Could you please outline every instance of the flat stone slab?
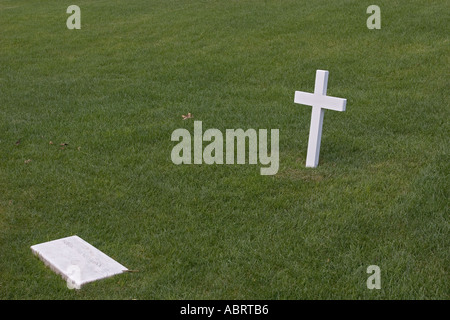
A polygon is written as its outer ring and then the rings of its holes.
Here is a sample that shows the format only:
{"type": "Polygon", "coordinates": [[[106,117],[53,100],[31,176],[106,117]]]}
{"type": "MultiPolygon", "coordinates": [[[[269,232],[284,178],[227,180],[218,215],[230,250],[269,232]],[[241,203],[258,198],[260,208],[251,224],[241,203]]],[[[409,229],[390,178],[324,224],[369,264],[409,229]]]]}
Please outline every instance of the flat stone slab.
{"type": "Polygon", "coordinates": [[[60,239],[31,246],[32,253],[36,255],[48,266],[55,272],[63,277],[67,282],[68,288],[73,289],[73,288],[80,289],[84,284],[116,275],[128,271],[128,269],[76,235],[60,239]]]}

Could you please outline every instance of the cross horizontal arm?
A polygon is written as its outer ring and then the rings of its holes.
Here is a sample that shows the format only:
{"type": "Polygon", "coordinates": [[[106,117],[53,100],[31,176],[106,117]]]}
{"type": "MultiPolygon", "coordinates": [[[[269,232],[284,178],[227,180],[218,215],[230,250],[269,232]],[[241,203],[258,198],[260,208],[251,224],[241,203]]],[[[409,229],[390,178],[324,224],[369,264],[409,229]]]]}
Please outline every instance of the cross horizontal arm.
{"type": "Polygon", "coordinates": [[[295,91],[295,95],[294,102],[300,104],[319,107],[332,110],[339,111],[345,111],[346,107],[346,99],[339,98],[335,97],[320,95],[299,91],[295,91]]]}

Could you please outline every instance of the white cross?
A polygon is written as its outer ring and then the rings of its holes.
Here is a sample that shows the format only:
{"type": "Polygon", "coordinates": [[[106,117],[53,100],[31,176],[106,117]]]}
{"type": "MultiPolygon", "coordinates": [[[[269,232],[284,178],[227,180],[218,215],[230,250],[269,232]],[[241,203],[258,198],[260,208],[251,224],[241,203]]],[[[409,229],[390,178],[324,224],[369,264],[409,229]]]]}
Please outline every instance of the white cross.
{"type": "Polygon", "coordinates": [[[321,138],[324,113],[324,109],[328,109],[338,111],[345,111],[346,105],[346,99],[339,98],[328,96],[326,97],[328,77],[329,72],[322,70],[316,70],[316,76],[314,94],[298,91],[295,92],[294,102],[300,104],[312,106],[312,111],[310,129],[306,163],[306,167],[317,167],[319,160],[321,138]]]}

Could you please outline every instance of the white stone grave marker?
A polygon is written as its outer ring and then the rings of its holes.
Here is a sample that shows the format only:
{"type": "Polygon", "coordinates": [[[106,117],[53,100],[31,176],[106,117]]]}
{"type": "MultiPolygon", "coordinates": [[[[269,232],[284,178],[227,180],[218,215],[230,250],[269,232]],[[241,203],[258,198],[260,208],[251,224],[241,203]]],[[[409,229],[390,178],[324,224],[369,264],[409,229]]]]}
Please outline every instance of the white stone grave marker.
{"type": "Polygon", "coordinates": [[[346,105],[346,99],[339,98],[328,96],[326,97],[328,77],[329,72],[322,70],[316,70],[316,76],[314,94],[298,91],[295,92],[294,102],[300,104],[308,105],[313,107],[312,111],[309,138],[306,167],[317,167],[319,161],[320,147],[324,113],[324,109],[328,109],[338,111],[345,111],[346,105]]]}
{"type": "Polygon", "coordinates": [[[85,241],[77,236],[73,236],[31,246],[32,252],[36,255],[48,266],[55,272],[63,277],[67,282],[68,288],[73,289],[73,288],[80,289],[83,284],[105,278],[128,271],[128,269],[85,241]]]}

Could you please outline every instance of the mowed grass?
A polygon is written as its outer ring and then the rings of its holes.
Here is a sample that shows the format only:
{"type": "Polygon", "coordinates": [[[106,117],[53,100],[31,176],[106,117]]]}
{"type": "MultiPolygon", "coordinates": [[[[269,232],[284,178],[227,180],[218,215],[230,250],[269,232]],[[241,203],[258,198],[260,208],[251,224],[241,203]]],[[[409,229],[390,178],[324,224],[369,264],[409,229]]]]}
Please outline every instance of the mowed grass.
{"type": "Polygon", "coordinates": [[[351,0],[283,1],[142,1],[1,1],[0,9],[0,299],[449,299],[449,290],[449,84],[449,1],[376,1],[381,10],[382,30],[368,30],[366,9],[372,2],[351,0]],[[280,129],[280,170],[275,176],[260,176],[260,165],[173,165],[170,156],[172,148],[171,133],[179,127],[193,131],[193,120],[202,120],[204,129],[280,129]],[[31,245],[76,234],[132,270],[138,270],[86,285],[82,290],[69,290],[62,279],[31,254],[31,245]],[[346,113],[326,111],[319,168],[305,168],[311,108],[293,103],[295,90],[313,92],[316,69],[330,70],[327,94],[348,99],[346,113]],[[72,3],[81,7],[81,30],[66,29],[67,9],[72,3]],[[367,266],[378,265],[381,269],[381,290],[367,290],[367,266]],[[195,119],[181,120],[190,111],[195,119]]]}

